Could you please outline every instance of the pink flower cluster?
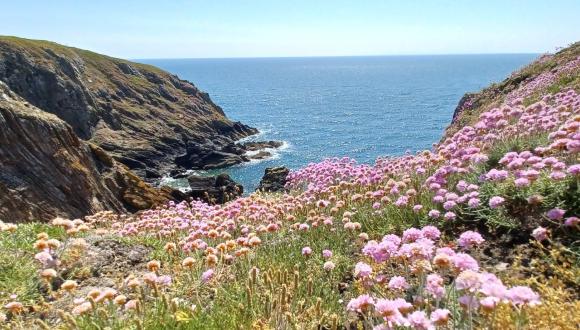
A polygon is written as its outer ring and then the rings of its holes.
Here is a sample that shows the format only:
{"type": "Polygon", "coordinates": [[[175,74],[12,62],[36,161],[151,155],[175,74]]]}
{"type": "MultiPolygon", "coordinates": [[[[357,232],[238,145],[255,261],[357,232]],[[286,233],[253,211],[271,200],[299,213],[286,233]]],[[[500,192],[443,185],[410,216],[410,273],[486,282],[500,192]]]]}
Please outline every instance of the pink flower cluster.
{"type": "MultiPolygon", "coordinates": [[[[564,64],[561,64],[553,70],[547,71],[526,80],[520,83],[519,87],[507,95],[506,100],[509,104],[518,104],[525,98],[548,87],[556,82],[561,77],[565,75],[571,75],[580,68],[580,56],[564,64]]],[[[544,57],[544,61],[550,57],[544,57]]]]}
{"type": "MultiPolygon", "coordinates": [[[[489,312],[502,302],[516,307],[533,306],[540,302],[539,295],[527,287],[519,286],[508,288],[495,275],[481,270],[477,261],[471,256],[444,245],[439,240],[439,232],[429,226],[421,229],[411,228],[405,231],[401,237],[392,234],[384,236],[381,242],[369,241],[362,249],[363,255],[367,256],[371,263],[358,262],[354,269],[354,275],[370,293],[384,290],[385,278],[394,271],[399,273],[389,279],[386,289],[403,297],[392,299],[382,299],[365,292],[349,301],[346,307],[349,311],[367,316],[374,315],[380,317],[383,321],[376,326],[381,329],[389,329],[399,326],[411,327],[415,329],[432,329],[436,326],[446,325],[449,319],[449,310],[441,307],[453,308],[457,303],[472,313],[489,312]],[[413,292],[413,301],[406,301],[407,291],[413,292]],[[456,294],[446,295],[447,290],[455,290],[456,294]],[[433,311],[428,315],[429,310],[433,311]]],[[[467,231],[459,236],[458,245],[463,248],[473,248],[483,243],[484,239],[477,232],[467,231]]]]}

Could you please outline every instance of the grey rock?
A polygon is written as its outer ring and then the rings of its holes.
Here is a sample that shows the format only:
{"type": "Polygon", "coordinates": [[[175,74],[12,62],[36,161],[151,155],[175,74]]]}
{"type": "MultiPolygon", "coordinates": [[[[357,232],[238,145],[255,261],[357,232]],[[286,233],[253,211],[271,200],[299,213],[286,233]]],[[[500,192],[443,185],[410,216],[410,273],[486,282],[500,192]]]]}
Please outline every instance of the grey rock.
{"type": "Polygon", "coordinates": [[[272,192],[280,192],[285,191],[285,186],[289,172],[289,169],[286,167],[273,167],[271,168],[266,168],[265,173],[261,180],[257,189],[257,191],[272,192]]]}
{"type": "Polygon", "coordinates": [[[192,198],[196,199],[200,199],[212,204],[217,203],[224,203],[233,199],[243,194],[243,186],[237,183],[227,174],[224,173],[216,176],[203,176],[193,175],[188,177],[188,182],[191,189],[187,194],[192,198]]]}

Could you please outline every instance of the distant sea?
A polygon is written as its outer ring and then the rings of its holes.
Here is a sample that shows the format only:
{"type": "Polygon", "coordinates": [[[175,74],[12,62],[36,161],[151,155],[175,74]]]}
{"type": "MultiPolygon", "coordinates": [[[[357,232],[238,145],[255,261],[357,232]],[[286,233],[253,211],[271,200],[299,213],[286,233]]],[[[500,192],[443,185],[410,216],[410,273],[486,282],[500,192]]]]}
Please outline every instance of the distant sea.
{"type": "MultiPolygon", "coordinates": [[[[273,158],[208,173],[227,172],[250,192],[254,190],[267,167],[283,165],[295,169],[328,157],[348,156],[362,163],[372,163],[378,156],[399,155],[429,148],[440,139],[445,128],[450,122],[454,109],[464,93],[477,91],[493,82],[501,81],[513,71],[532,61],[538,54],[501,54],[494,55],[379,56],[357,57],[269,58],[230,59],[150,59],[137,61],[157,66],[192,82],[202,90],[208,92],[215,103],[221,106],[229,118],[240,121],[259,129],[261,133],[251,139],[258,140],[280,140],[285,142],[284,148],[275,152],[273,158]]],[[[187,185],[184,180],[165,182],[182,188],[187,185]]]]}

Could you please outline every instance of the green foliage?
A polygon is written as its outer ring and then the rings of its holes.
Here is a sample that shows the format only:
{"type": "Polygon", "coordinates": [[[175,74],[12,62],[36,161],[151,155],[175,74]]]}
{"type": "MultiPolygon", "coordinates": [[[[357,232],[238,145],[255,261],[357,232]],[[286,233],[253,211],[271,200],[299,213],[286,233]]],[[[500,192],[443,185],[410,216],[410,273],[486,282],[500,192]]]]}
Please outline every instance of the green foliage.
{"type": "Polygon", "coordinates": [[[40,294],[39,290],[40,282],[37,275],[38,271],[38,266],[34,258],[35,251],[32,244],[36,241],[36,235],[42,232],[46,232],[50,237],[58,239],[64,237],[64,231],[60,228],[44,224],[32,223],[20,225],[14,233],[0,232],[0,306],[2,306],[8,301],[11,294],[16,294],[21,301],[31,302],[40,298],[40,294]]]}

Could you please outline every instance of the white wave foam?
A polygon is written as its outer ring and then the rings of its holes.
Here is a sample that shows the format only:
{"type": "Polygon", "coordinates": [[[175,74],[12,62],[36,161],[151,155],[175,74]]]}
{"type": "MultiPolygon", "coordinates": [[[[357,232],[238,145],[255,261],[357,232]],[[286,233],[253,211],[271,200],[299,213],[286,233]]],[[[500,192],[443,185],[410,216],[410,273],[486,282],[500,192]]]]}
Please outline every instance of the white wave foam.
{"type": "Polygon", "coordinates": [[[251,142],[260,140],[263,136],[268,134],[273,130],[269,128],[258,128],[258,133],[250,136],[245,137],[236,141],[238,143],[251,142]]]}
{"type": "Polygon", "coordinates": [[[259,152],[264,151],[268,152],[272,155],[271,156],[263,158],[264,159],[251,159],[248,163],[244,163],[247,164],[255,164],[263,161],[279,159],[280,158],[282,153],[287,152],[288,152],[291,147],[290,143],[286,141],[282,141],[282,145],[280,147],[276,148],[266,148],[254,151],[247,151],[244,155],[248,157],[250,157],[258,154],[259,152]]]}

